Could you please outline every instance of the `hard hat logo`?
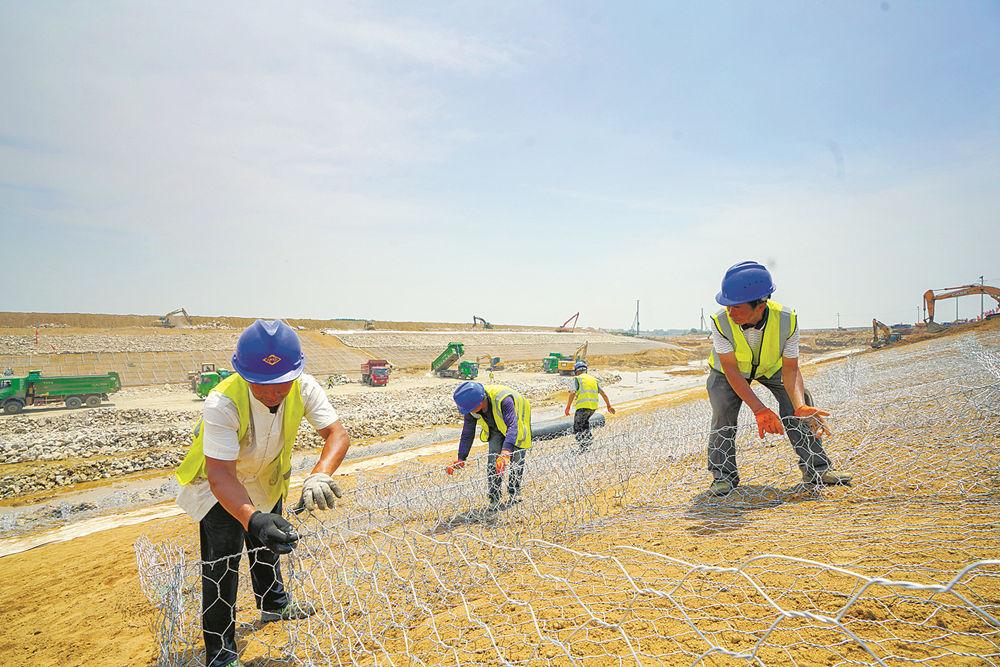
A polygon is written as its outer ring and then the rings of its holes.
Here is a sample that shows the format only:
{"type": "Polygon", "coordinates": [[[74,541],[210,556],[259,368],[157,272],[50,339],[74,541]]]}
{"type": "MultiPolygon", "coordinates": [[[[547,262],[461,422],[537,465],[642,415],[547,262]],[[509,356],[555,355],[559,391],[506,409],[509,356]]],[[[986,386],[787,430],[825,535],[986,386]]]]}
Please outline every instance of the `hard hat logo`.
{"type": "Polygon", "coordinates": [[[277,357],[279,356],[272,354],[262,359],[263,362],[271,366],[274,366],[282,361],[281,357],[277,357]]]}

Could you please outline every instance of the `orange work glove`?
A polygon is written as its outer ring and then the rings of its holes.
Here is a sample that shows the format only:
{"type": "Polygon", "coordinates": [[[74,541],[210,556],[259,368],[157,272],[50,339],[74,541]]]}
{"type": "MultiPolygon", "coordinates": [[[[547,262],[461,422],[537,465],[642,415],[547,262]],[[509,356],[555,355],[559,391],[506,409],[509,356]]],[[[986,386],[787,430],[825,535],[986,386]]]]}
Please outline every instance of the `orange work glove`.
{"type": "Polygon", "coordinates": [[[758,426],[759,436],[762,440],[766,433],[780,435],[784,435],[784,430],[778,416],[771,410],[765,407],[758,412],[754,413],[758,426]]]}
{"type": "Polygon", "coordinates": [[[565,409],[564,414],[565,416],[569,416],[570,414],[570,408],[568,407],[566,408],[565,409]]]}
{"type": "Polygon", "coordinates": [[[507,451],[503,451],[497,458],[495,466],[496,472],[498,474],[503,474],[503,473],[510,463],[511,453],[507,451]]]}
{"type": "Polygon", "coordinates": [[[456,471],[461,469],[465,467],[466,462],[461,460],[457,460],[445,468],[448,475],[453,475],[456,471]]]}
{"type": "Polygon", "coordinates": [[[824,434],[829,436],[832,435],[823,417],[831,416],[829,412],[820,409],[812,406],[804,405],[795,410],[794,416],[802,419],[813,431],[816,436],[820,436],[824,434]]]}

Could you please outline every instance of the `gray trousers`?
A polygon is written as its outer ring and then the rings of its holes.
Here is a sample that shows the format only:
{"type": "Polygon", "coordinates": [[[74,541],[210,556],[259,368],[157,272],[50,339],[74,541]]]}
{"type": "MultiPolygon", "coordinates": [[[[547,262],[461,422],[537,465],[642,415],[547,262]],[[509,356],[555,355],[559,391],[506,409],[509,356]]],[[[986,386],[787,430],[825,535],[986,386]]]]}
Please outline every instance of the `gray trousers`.
{"type": "MultiPolygon", "coordinates": [[[[496,473],[496,461],[501,452],[504,439],[504,435],[497,430],[491,432],[488,441],[487,474],[489,505],[499,505],[502,487],[502,476],[496,473]]],[[[510,464],[508,468],[507,492],[510,500],[514,500],[520,493],[526,457],[528,450],[515,447],[511,455],[510,464]]]]}
{"type": "MultiPolygon", "coordinates": [[[[710,369],[707,388],[713,412],[708,448],[708,467],[715,480],[728,479],[735,485],[739,483],[736,454],[735,438],[737,430],[737,420],[742,400],[732,388],[724,373],[710,369]]],[[[779,415],[786,433],[799,459],[799,466],[805,478],[811,479],[829,469],[830,461],[823,449],[822,442],[802,420],[793,416],[794,411],[789,397],[782,383],[781,370],[770,378],[758,378],[754,379],[767,388],[777,400],[779,405],[779,415]]],[[[806,403],[812,405],[811,399],[807,394],[806,403]]]]}

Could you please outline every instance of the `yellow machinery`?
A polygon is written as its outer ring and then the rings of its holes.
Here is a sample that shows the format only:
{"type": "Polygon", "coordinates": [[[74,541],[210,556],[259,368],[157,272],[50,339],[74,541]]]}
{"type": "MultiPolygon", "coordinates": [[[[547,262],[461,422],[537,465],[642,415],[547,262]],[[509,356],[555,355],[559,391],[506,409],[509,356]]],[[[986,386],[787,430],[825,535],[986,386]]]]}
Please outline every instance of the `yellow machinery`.
{"type": "Polygon", "coordinates": [[[574,367],[576,362],[580,360],[586,360],[588,346],[590,342],[586,342],[578,348],[577,348],[572,357],[559,360],[558,365],[558,371],[560,375],[571,376],[575,374],[574,367]]]}

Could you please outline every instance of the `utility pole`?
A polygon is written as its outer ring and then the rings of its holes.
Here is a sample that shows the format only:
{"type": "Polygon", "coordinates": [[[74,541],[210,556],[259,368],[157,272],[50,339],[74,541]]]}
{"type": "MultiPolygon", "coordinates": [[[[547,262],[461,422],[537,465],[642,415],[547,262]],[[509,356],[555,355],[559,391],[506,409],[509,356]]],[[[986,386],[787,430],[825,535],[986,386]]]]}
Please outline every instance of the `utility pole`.
{"type": "Polygon", "coordinates": [[[841,329],[841,325],[840,314],[838,311],[837,316],[837,329],[839,330],[841,329]]]}
{"type": "Polygon", "coordinates": [[[700,326],[699,331],[703,332],[707,330],[706,328],[706,324],[704,316],[704,310],[703,308],[701,309],[700,326]]]}
{"type": "Polygon", "coordinates": [[[959,297],[955,297],[956,308],[956,312],[955,321],[957,322],[959,318],[959,297]]]}
{"type": "Polygon", "coordinates": [[[640,332],[639,311],[639,301],[637,298],[636,307],[636,316],[635,320],[636,322],[636,336],[638,337],[640,332]]]}
{"type": "MultiPolygon", "coordinates": [[[[980,321],[982,321],[984,317],[984,292],[981,291],[981,312],[980,321]]],[[[982,288],[984,285],[984,277],[982,274],[980,277],[980,284],[982,288]]]]}

